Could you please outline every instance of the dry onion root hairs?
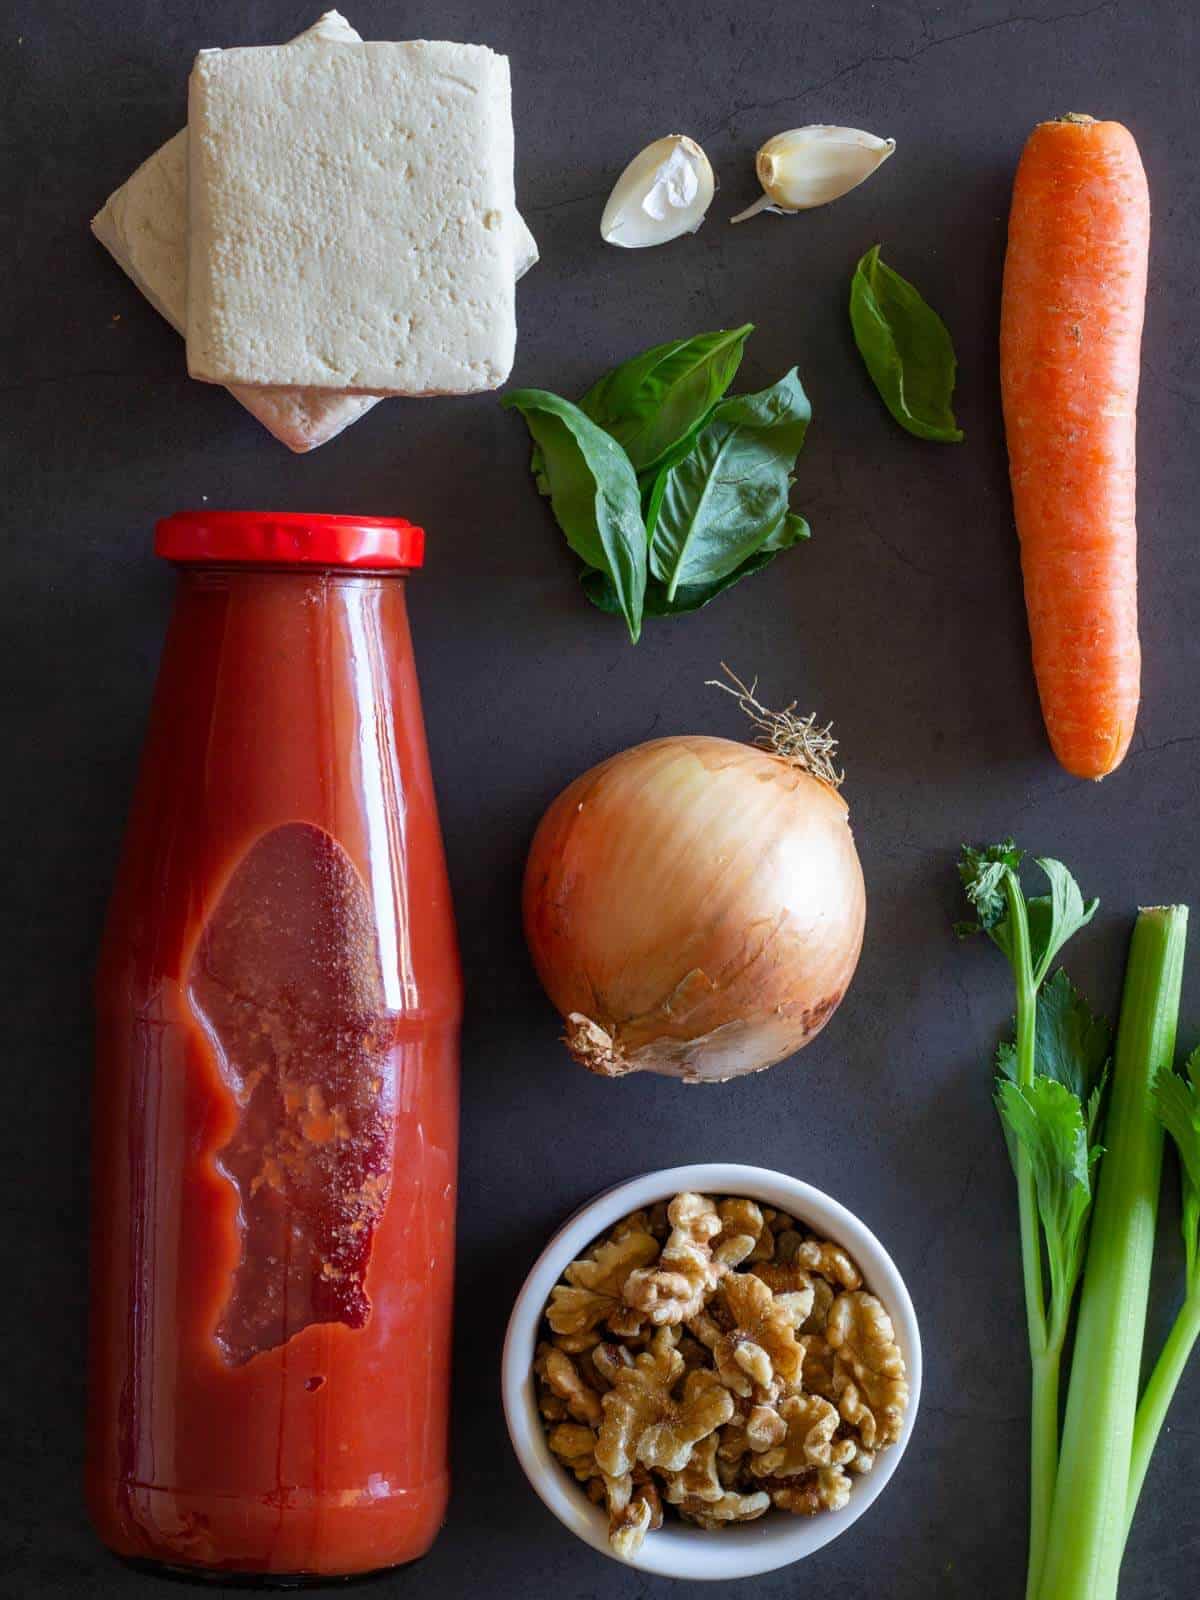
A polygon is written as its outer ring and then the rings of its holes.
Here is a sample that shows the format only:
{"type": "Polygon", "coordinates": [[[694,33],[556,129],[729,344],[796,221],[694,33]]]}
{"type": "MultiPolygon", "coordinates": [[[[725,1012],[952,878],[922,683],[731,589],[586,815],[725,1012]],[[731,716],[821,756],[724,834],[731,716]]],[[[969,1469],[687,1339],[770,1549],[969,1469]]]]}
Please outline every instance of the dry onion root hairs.
{"type": "Polygon", "coordinates": [[[759,733],[754,744],[777,755],[836,789],[845,781],[845,773],[833,764],[838,746],[832,732],[832,723],[817,727],[815,712],[803,717],[796,714],[796,700],[780,711],[771,710],[756,699],[757,677],[748,687],[726,663],[722,662],[720,667],[730,681],[706,680],[706,685],[732,695],[759,733]]]}

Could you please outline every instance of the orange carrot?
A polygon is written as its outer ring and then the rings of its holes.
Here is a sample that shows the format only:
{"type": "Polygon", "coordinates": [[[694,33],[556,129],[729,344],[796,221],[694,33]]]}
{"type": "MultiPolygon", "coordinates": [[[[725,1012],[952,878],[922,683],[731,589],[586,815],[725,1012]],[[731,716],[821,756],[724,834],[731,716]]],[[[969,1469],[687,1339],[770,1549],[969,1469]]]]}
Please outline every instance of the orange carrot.
{"type": "Polygon", "coordinates": [[[1015,178],[1004,273],[1000,341],[1002,399],[1035,673],[1049,740],[1060,763],[1075,776],[1100,779],[1118,767],[1130,744],[1139,699],[1140,659],[1137,619],[1135,496],[1135,417],[1148,255],[1149,207],[1145,175],[1133,136],[1122,124],[1072,116],[1038,125],[1027,141],[1015,178]]]}

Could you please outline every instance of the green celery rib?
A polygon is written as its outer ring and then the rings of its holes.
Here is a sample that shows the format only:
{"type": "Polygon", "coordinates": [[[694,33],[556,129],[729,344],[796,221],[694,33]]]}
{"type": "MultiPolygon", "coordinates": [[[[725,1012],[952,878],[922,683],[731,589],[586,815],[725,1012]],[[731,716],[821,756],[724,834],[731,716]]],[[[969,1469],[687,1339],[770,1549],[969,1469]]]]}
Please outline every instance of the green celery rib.
{"type": "MultiPolygon", "coordinates": [[[[1045,1553],[1057,1470],[1058,1398],[1060,1351],[1048,1348],[1041,1245],[1034,1178],[1028,1150],[1019,1142],[1015,1152],[1024,1290],[1031,1363],[1030,1514],[1026,1600],[1036,1600],[1045,1553]]],[[[1016,876],[1010,869],[1004,879],[1012,942],[1012,965],[1016,982],[1016,1081],[1020,1088],[1031,1086],[1035,1072],[1037,991],[1032,977],[1032,959],[1026,905],[1016,876]]]]}
{"type": "Polygon", "coordinates": [[[1200,1332],[1200,1292],[1191,1289],[1171,1329],[1139,1405],[1134,1428],[1127,1508],[1126,1535],[1132,1522],[1151,1457],[1173,1396],[1200,1332]]]}
{"type": "Polygon", "coordinates": [[[1026,1600],[1037,1600],[1050,1530],[1050,1516],[1055,1490],[1058,1461],[1059,1395],[1060,1368],[1062,1344],[1032,1352],[1030,1526],[1026,1589],[1026,1600]]]}
{"type": "Polygon", "coordinates": [[[1181,1226],[1186,1248],[1186,1291],[1184,1300],[1158,1358],[1139,1405],[1135,1421],[1128,1505],[1128,1524],[1132,1524],[1152,1454],[1169,1408],[1192,1351],[1200,1336],[1200,1198],[1185,1172],[1181,1172],[1184,1187],[1181,1226]]]}
{"type": "Polygon", "coordinates": [[[1142,909],[1135,924],[1126,973],[1099,1190],[1092,1219],[1052,1518],[1041,1589],[1042,1600],[1114,1600],[1125,1535],[1134,1427],[1162,1161],[1163,1132],[1152,1101],[1152,1085],[1158,1069],[1173,1060],[1187,925],[1186,906],[1142,909]]]}

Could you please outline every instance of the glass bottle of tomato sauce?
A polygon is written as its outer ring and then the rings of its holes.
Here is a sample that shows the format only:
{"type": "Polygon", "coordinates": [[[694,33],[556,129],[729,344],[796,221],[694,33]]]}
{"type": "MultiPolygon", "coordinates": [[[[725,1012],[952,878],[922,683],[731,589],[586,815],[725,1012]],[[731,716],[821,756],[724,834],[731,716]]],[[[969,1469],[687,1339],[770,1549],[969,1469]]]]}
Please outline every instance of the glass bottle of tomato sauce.
{"type": "Polygon", "coordinates": [[[88,1500],[98,1533],[120,1556],[192,1571],[297,1579],[356,1574],[409,1561],[428,1549],[445,1514],[461,985],[452,914],[405,609],[404,575],[421,563],[422,531],[402,521],[290,514],[182,513],[158,525],[156,551],[179,566],[178,590],[98,970],[88,1500]]]}

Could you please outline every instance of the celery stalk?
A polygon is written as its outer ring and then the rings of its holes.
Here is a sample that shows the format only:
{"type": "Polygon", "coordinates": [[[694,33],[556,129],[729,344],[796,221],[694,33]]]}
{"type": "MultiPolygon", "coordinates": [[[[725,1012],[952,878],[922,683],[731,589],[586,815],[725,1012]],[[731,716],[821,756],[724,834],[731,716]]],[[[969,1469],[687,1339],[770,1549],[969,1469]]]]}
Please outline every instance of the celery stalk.
{"type": "Polygon", "coordinates": [[[1042,1600],[1114,1600],[1126,1528],[1132,1449],[1162,1161],[1163,1130],[1153,1105],[1155,1074],[1173,1060],[1187,925],[1186,906],[1142,909],[1133,931],[1119,1023],[1106,1142],[1088,1247],[1054,1504],[1041,1588],[1042,1600]]]}
{"type": "Polygon", "coordinates": [[[1190,1054],[1182,1074],[1171,1071],[1160,1072],[1154,1085],[1157,1114],[1177,1147],[1182,1187],[1181,1228],[1186,1250],[1186,1295],[1144,1392],[1135,1421],[1127,1519],[1132,1522],[1152,1452],[1186,1364],[1200,1334],[1200,1047],[1190,1054]]]}
{"type": "MultiPolygon", "coordinates": [[[[1057,1471],[1059,1367],[1061,1356],[1061,1334],[1056,1348],[1049,1342],[1043,1283],[1043,1270],[1035,1185],[1028,1151],[1019,1144],[1014,1154],[1027,1328],[1031,1354],[1030,1522],[1026,1600],[1035,1600],[1044,1558],[1057,1471]]],[[[1016,1082],[1026,1089],[1034,1078],[1037,989],[1034,978],[1026,905],[1016,875],[1010,869],[1004,877],[1004,890],[1008,908],[1013,970],[1016,981],[1016,1082]]]]}
{"type": "Polygon", "coordinates": [[[961,938],[984,932],[1008,959],[1016,990],[1015,1038],[996,1052],[996,1104],[1009,1145],[1017,1184],[1024,1295],[1031,1364],[1030,1516],[1026,1600],[1037,1600],[1048,1537],[1057,1473],[1060,1369],[1065,1335],[1081,1267],[1099,1150],[1096,1137],[1109,1040],[1107,1025],[1093,1015],[1062,969],[1050,978],[1052,962],[1068,940],[1092,919],[1099,902],[1085,900],[1067,867],[1052,858],[1036,858],[1050,891],[1026,900],[1018,874],[1023,854],[1012,839],[980,848],[965,845],[959,862],[960,882],[979,920],[955,925],[961,938]]]}
{"type": "Polygon", "coordinates": [[[1126,1532],[1131,1524],[1152,1454],[1176,1388],[1200,1332],[1200,1295],[1192,1290],[1184,1302],[1160,1354],[1137,1411],[1134,1430],[1127,1505],[1126,1532]]]}

